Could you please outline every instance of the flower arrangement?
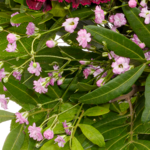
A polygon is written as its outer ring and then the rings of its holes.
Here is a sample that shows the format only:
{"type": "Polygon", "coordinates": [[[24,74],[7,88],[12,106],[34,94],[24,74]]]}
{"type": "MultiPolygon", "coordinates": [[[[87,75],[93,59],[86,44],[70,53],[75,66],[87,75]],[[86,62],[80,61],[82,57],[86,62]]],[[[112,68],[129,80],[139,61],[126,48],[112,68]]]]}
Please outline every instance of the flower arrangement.
{"type": "Polygon", "coordinates": [[[5,0],[5,2],[1,2],[0,13],[0,35],[1,41],[0,52],[0,89],[1,87],[0,100],[1,108],[5,110],[0,110],[0,122],[11,120],[11,129],[2,149],[4,150],[82,150],[148,150],[150,145],[149,138],[150,132],[150,117],[149,113],[150,107],[149,97],[150,81],[150,49],[150,18],[149,1],[145,0],[40,0],[5,0]],[[23,108],[14,114],[8,111],[8,104],[11,99],[23,108]],[[60,39],[68,46],[61,45],[60,39]]]}

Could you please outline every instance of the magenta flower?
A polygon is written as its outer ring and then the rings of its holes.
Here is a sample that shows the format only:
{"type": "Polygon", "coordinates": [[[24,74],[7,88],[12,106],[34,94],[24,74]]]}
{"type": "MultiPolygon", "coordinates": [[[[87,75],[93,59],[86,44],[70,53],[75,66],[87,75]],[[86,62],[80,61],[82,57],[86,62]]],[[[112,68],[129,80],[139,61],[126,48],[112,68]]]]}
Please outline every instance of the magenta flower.
{"type": "Polygon", "coordinates": [[[100,87],[104,85],[106,83],[104,82],[103,82],[105,78],[100,78],[96,83],[98,87],[100,87]]]}
{"type": "Polygon", "coordinates": [[[30,22],[29,23],[26,28],[27,32],[26,30],[26,34],[28,35],[29,38],[32,34],[33,35],[39,31],[39,30],[35,25],[34,23],[30,22]]]}
{"type": "Polygon", "coordinates": [[[34,138],[32,139],[39,141],[43,140],[43,137],[41,133],[41,128],[40,127],[36,127],[36,125],[37,124],[33,123],[33,126],[29,126],[28,128],[30,135],[29,133],[30,138],[34,138]]]}
{"type": "Polygon", "coordinates": [[[15,113],[17,121],[16,119],[16,124],[18,121],[21,125],[22,124],[26,123],[28,126],[29,123],[27,119],[28,113],[26,112],[22,113],[16,112],[18,113],[15,113]]]}
{"type": "Polygon", "coordinates": [[[51,130],[49,129],[45,131],[43,135],[44,135],[45,139],[49,139],[47,140],[53,139],[54,135],[54,132],[51,130]]]}
{"type": "Polygon", "coordinates": [[[12,33],[10,33],[7,35],[7,39],[10,44],[14,43],[14,41],[15,43],[17,39],[17,35],[12,33]]]}
{"type": "Polygon", "coordinates": [[[6,91],[7,91],[7,89],[4,85],[3,87],[3,90],[6,91]]]}
{"type": "Polygon", "coordinates": [[[39,76],[41,74],[39,73],[43,71],[42,70],[39,63],[37,62],[35,62],[31,61],[29,66],[27,70],[28,70],[29,73],[34,74],[36,75],[34,76],[39,76]]]}
{"type": "Polygon", "coordinates": [[[26,2],[29,8],[35,10],[40,10],[42,7],[43,5],[43,11],[48,11],[52,9],[51,0],[26,0],[26,2]]]}
{"type": "Polygon", "coordinates": [[[47,47],[52,48],[56,46],[57,44],[57,42],[53,40],[48,40],[46,43],[47,47]]]}
{"type": "Polygon", "coordinates": [[[145,22],[144,20],[145,24],[149,24],[150,22],[150,12],[147,8],[147,7],[143,8],[142,8],[140,13],[139,16],[145,18],[145,22]]]}
{"type": "Polygon", "coordinates": [[[46,88],[46,82],[45,78],[43,78],[39,77],[41,78],[37,81],[33,81],[34,87],[32,88],[36,90],[35,91],[41,94],[41,93],[45,93],[49,90],[46,88]]]}
{"type": "Polygon", "coordinates": [[[69,127],[66,122],[66,119],[65,122],[62,122],[64,128],[67,135],[71,135],[71,131],[67,128],[69,127]]]}
{"type": "Polygon", "coordinates": [[[74,18],[70,18],[66,19],[66,21],[61,25],[64,26],[66,31],[72,33],[73,33],[77,26],[79,21],[79,18],[78,17],[74,18]]]}
{"type": "Polygon", "coordinates": [[[2,80],[5,76],[5,74],[6,76],[5,71],[3,67],[0,71],[0,83],[2,80]]]}
{"type": "Polygon", "coordinates": [[[20,72],[17,70],[13,72],[13,76],[18,80],[20,81],[21,80],[21,76],[22,76],[21,72],[20,72]]]}
{"type": "MultiPolygon", "coordinates": [[[[19,27],[20,25],[20,23],[17,24],[10,22],[12,26],[14,26],[19,27]]],[[[16,12],[12,14],[11,17],[15,16],[16,15],[20,13],[18,12],[16,12]]]]}
{"type": "Polygon", "coordinates": [[[86,80],[88,77],[91,73],[91,68],[86,68],[87,69],[84,69],[83,73],[86,80]]]}
{"type": "Polygon", "coordinates": [[[0,99],[1,107],[4,109],[8,109],[7,106],[7,102],[9,99],[9,97],[5,97],[5,95],[4,94],[0,94],[0,99]]]}
{"type": "Polygon", "coordinates": [[[15,52],[17,48],[16,42],[15,42],[11,44],[8,44],[6,49],[4,49],[8,52],[15,52]]]}
{"type": "Polygon", "coordinates": [[[64,147],[65,141],[62,136],[60,136],[58,135],[56,139],[54,141],[59,144],[57,145],[60,147],[64,147]]]}
{"type": "Polygon", "coordinates": [[[118,74],[120,74],[125,72],[129,70],[130,68],[130,64],[129,66],[130,59],[129,58],[119,57],[120,58],[116,59],[116,61],[112,63],[111,67],[113,68],[113,73],[118,74]]]}
{"type": "Polygon", "coordinates": [[[80,29],[82,30],[78,31],[78,37],[75,39],[80,43],[78,44],[84,48],[86,48],[88,44],[89,41],[90,43],[91,39],[91,34],[90,33],[86,33],[88,32],[84,29],[80,29]]]}
{"type": "Polygon", "coordinates": [[[129,6],[129,7],[133,8],[136,7],[137,3],[137,1],[135,0],[129,0],[128,4],[129,6]]]}
{"type": "Polygon", "coordinates": [[[101,6],[96,6],[95,11],[95,21],[97,24],[101,24],[104,20],[105,19],[104,12],[101,8],[101,6]]]}
{"type": "Polygon", "coordinates": [[[114,25],[117,27],[121,27],[121,26],[126,24],[127,22],[124,14],[122,13],[118,13],[114,15],[114,25]]]}

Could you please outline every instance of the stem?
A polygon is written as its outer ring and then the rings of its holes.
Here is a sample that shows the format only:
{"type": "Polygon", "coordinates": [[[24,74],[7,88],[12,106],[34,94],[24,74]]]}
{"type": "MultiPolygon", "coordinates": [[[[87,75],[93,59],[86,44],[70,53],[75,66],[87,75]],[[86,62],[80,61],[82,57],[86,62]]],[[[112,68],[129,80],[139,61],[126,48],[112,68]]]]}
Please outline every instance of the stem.
{"type": "Polygon", "coordinates": [[[31,49],[31,54],[35,53],[34,52],[34,44],[35,40],[39,38],[41,36],[37,36],[37,38],[36,36],[32,42],[31,49]]]}
{"type": "Polygon", "coordinates": [[[27,53],[29,56],[30,54],[24,45],[21,41],[22,40],[18,40],[27,53]]]}
{"type": "Polygon", "coordinates": [[[61,26],[59,27],[58,27],[54,29],[49,30],[42,33],[41,34],[41,35],[54,31],[59,29],[63,27],[61,26]]]}
{"type": "Polygon", "coordinates": [[[69,60],[69,58],[56,56],[52,55],[37,55],[34,57],[38,57],[36,58],[41,57],[45,57],[56,58],[60,59],[69,60]]]}
{"type": "Polygon", "coordinates": [[[30,79],[34,76],[32,75],[21,84],[24,84],[30,79]]]}
{"type": "Polygon", "coordinates": [[[58,101],[62,101],[62,98],[58,98],[60,99],[56,99],[52,101],[47,102],[42,104],[42,106],[48,104],[58,101]]]}

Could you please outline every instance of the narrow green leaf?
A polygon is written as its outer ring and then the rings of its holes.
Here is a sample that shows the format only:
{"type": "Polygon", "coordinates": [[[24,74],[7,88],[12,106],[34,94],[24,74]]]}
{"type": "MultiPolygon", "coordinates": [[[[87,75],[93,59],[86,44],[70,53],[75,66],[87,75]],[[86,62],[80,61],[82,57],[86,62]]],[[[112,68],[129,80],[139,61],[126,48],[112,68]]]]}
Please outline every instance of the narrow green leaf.
{"type": "Polygon", "coordinates": [[[19,125],[18,127],[11,131],[7,137],[2,150],[20,150],[21,147],[24,141],[25,134],[23,133],[23,129],[24,125],[19,125]]]}
{"type": "Polygon", "coordinates": [[[146,65],[144,64],[140,66],[126,72],[113,79],[109,82],[107,83],[103,86],[83,96],[79,99],[80,102],[88,104],[98,104],[105,103],[119,96],[125,92],[132,86],[142,73],[143,72],[146,65]]]}
{"type": "Polygon", "coordinates": [[[79,124],[79,126],[85,136],[93,143],[99,146],[100,147],[106,146],[105,145],[104,139],[102,135],[97,129],[90,125],[84,124],[79,124]]]}
{"type": "Polygon", "coordinates": [[[145,108],[143,112],[141,120],[143,121],[141,122],[146,122],[150,121],[150,73],[146,80],[145,89],[145,108]]]}
{"type": "Polygon", "coordinates": [[[129,39],[122,35],[108,29],[102,27],[98,27],[93,25],[88,25],[90,26],[83,27],[88,31],[86,32],[90,32],[94,39],[95,40],[99,43],[100,43],[101,45],[104,40],[107,44],[108,49],[112,50],[113,51],[118,55],[131,58],[137,58],[141,59],[145,58],[142,50],[139,46],[134,43],[129,39]]]}
{"type": "Polygon", "coordinates": [[[123,11],[129,23],[133,30],[137,35],[141,41],[145,43],[146,45],[150,47],[150,41],[149,43],[150,35],[150,24],[147,24],[147,26],[144,22],[144,18],[139,17],[140,9],[136,8],[131,8],[127,6],[126,7],[122,7],[123,9],[123,11]]]}
{"type": "Polygon", "coordinates": [[[73,136],[72,143],[72,150],[84,150],[82,146],[78,140],[74,137],[73,136]]]}
{"type": "Polygon", "coordinates": [[[0,110],[0,123],[5,121],[14,119],[15,117],[14,113],[9,112],[2,110],[0,110]]]}
{"type": "Polygon", "coordinates": [[[85,111],[84,116],[97,116],[105,114],[109,112],[109,109],[105,108],[106,107],[94,106],[96,107],[89,108],[89,109],[85,111]]]}

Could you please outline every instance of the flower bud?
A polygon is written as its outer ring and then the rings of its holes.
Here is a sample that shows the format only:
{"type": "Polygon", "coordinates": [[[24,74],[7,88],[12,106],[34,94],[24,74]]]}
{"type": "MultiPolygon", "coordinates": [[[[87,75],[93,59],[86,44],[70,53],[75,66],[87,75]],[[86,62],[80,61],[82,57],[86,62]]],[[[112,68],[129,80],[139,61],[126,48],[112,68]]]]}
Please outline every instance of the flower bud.
{"type": "Polygon", "coordinates": [[[0,61],[0,69],[2,67],[4,63],[2,62],[4,61],[0,61]]]}
{"type": "Polygon", "coordinates": [[[103,52],[102,55],[102,57],[107,57],[108,56],[108,52],[103,52]]]}
{"type": "Polygon", "coordinates": [[[1,25],[0,27],[0,31],[3,31],[3,27],[1,25]]]}
{"type": "Polygon", "coordinates": [[[59,85],[63,84],[63,83],[65,79],[64,77],[61,78],[57,80],[57,85],[59,85]]]}
{"type": "Polygon", "coordinates": [[[7,83],[8,81],[8,77],[4,77],[3,80],[4,83],[7,83]]]}
{"type": "Polygon", "coordinates": [[[36,143],[35,147],[38,148],[41,146],[39,143],[36,143]]]}
{"type": "Polygon", "coordinates": [[[38,67],[37,66],[36,62],[34,62],[33,65],[34,68],[38,67]]]}

